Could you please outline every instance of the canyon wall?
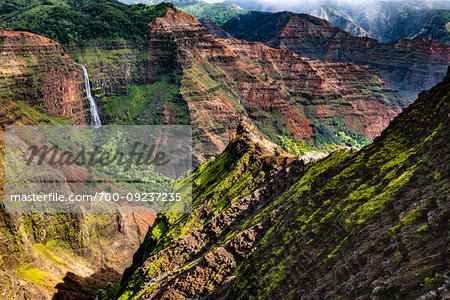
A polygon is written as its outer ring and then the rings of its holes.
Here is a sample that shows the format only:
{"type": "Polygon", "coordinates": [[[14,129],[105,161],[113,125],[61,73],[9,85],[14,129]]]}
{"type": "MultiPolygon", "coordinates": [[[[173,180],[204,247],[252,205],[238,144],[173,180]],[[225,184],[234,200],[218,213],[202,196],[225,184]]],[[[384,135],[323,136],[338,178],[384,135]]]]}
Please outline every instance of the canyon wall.
{"type": "MultiPolygon", "coordinates": [[[[67,55],[59,44],[47,38],[25,32],[8,31],[0,30],[0,100],[4,103],[21,102],[31,107],[41,107],[44,113],[52,117],[70,120],[71,124],[81,125],[87,123],[83,99],[84,94],[83,87],[83,77],[81,68],[67,55]]],[[[3,116],[3,124],[15,122],[14,115],[3,116]]]]}
{"type": "Polygon", "coordinates": [[[363,37],[355,37],[324,20],[305,14],[297,14],[289,12],[273,13],[252,12],[239,18],[235,18],[223,25],[224,29],[234,37],[247,40],[264,42],[271,47],[290,50],[302,56],[332,62],[350,62],[360,65],[368,65],[376,68],[393,88],[397,89],[405,96],[412,100],[416,99],[417,95],[420,91],[429,89],[438,83],[445,76],[447,67],[450,63],[450,46],[431,40],[419,38],[415,39],[400,39],[394,42],[387,44],[380,43],[374,39],[363,37]]]}
{"type": "Polygon", "coordinates": [[[264,134],[274,141],[278,141],[278,135],[293,136],[302,141],[313,141],[321,134],[317,128],[323,123],[332,132],[337,133],[339,126],[363,134],[370,140],[378,135],[407,101],[386,85],[375,70],[369,67],[338,63],[325,63],[301,57],[288,50],[277,50],[260,43],[254,43],[233,39],[217,39],[211,36],[196,19],[182,12],[169,9],[166,16],[155,20],[151,24],[150,53],[152,70],[157,74],[171,74],[173,82],[177,82],[182,97],[189,109],[189,115],[192,122],[196,153],[201,153],[203,159],[216,154],[223,150],[228,141],[234,137],[234,133],[241,116],[248,116],[264,134]],[[175,66],[168,70],[170,65],[175,66]]]}
{"type": "MultiPolygon", "coordinates": [[[[360,133],[371,139],[378,135],[406,102],[398,93],[386,86],[377,71],[369,67],[338,63],[324,63],[301,57],[288,50],[277,50],[258,43],[254,43],[233,39],[214,39],[196,19],[182,12],[169,10],[165,17],[156,19],[152,24],[152,40],[161,41],[163,36],[170,36],[170,44],[176,44],[180,67],[183,72],[180,90],[189,107],[190,114],[194,125],[194,133],[206,146],[203,152],[212,155],[222,150],[234,132],[241,115],[248,115],[263,133],[277,142],[277,135],[294,135],[297,139],[305,141],[317,137],[318,133],[313,127],[323,123],[335,130],[338,124],[360,133]]],[[[156,50],[163,45],[157,45],[156,50]]]]}
{"type": "Polygon", "coordinates": [[[389,122],[408,102],[386,84],[375,69],[369,67],[339,63],[326,63],[301,57],[288,50],[277,50],[261,44],[232,39],[216,39],[193,17],[180,11],[169,8],[167,15],[150,23],[148,40],[138,43],[122,40],[102,41],[96,39],[81,49],[68,45],[64,46],[70,56],[87,68],[91,77],[93,94],[98,104],[103,122],[111,124],[193,124],[194,150],[197,164],[203,162],[209,157],[220,153],[234,136],[237,125],[242,116],[249,116],[265,136],[280,144],[280,136],[294,138],[310,148],[318,146],[322,149],[331,150],[341,146],[360,146],[377,136],[389,122]]]}

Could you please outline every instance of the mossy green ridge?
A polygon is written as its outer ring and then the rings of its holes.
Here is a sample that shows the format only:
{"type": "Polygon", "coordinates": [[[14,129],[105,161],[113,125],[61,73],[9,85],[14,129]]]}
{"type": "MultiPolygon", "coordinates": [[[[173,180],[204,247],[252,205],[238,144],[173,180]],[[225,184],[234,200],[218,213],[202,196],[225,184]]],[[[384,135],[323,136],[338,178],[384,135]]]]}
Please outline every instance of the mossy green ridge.
{"type": "Polygon", "coordinates": [[[450,71],[444,81],[429,91],[421,93],[419,99],[401,113],[373,143],[359,151],[340,150],[319,161],[307,165],[277,150],[261,151],[263,142],[248,131],[241,132],[222,154],[202,165],[184,180],[194,182],[193,214],[157,216],[155,231],[150,231],[135,258],[133,266],[124,274],[118,294],[110,293],[105,298],[131,299],[145,296],[158,298],[170,295],[181,298],[200,297],[238,299],[352,298],[377,296],[383,298],[416,298],[444,284],[444,275],[449,272],[447,243],[449,208],[449,149],[450,71]]]}
{"type": "Polygon", "coordinates": [[[449,111],[450,79],[448,74],[446,79],[432,90],[422,93],[420,98],[395,119],[375,142],[349,158],[340,165],[335,166],[317,178],[307,197],[295,193],[296,202],[305,204],[287,211],[285,216],[285,226],[274,232],[273,236],[290,236],[289,242],[273,239],[271,245],[263,251],[256,252],[234,272],[237,277],[228,293],[228,297],[268,298],[279,296],[296,299],[302,295],[313,295],[322,298],[339,296],[353,298],[363,295],[371,295],[372,289],[371,284],[388,272],[394,272],[389,278],[378,283],[381,293],[388,297],[406,297],[417,296],[427,291],[421,285],[424,277],[437,272],[448,272],[445,251],[435,239],[439,236],[444,240],[449,206],[442,202],[448,195],[449,189],[448,180],[434,179],[432,170],[436,168],[438,172],[448,168],[448,148],[444,144],[449,135],[449,121],[447,115],[449,111]],[[258,268],[251,262],[260,261],[266,261],[258,268]],[[427,232],[423,226],[431,226],[434,232],[427,232]],[[400,259],[394,249],[399,249],[400,259]],[[285,288],[293,285],[291,291],[285,288]],[[325,280],[320,285],[317,280],[325,280]]]}
{"type": "MultiPolygon", "coordinates": [[[[192,174],[178,183],[179,187],[189,183],[194,186],[192,196],[192,212],[188,214],[163,214],[158,217],[138,252],[144,256],[134,263],[137,265],[149,257],[168,247],[175,241],[199,227],[207,225],[213,217],[230,208],[235,200],[244,197],[254,191],[258,184],[264,181],[266,176],[263,170],[271,167],[275,162],[274,152],[263,145],[252,141],[251,135],[242,128],[242,132],[228,145],[226,151],[194,170],[192,174]]],[[[155,276],[162,273],[158,265],[164,262],[163,259],[168,259],[165,254],[157,258],[154,263],[147,268],[135,270],[133,267],[126,271],[125,276],[129,277],[129,283],[121,289],[120,293],[124,293],[121,298],[134,297],[139,290],[140,286],[145,282],[144,277],[155,276]]],[[[217,238],[224,241],[227,237],[227,232],[221,232],[217,238]]],[[[206,245],[205,251],[209,250],[218,244],[206,245]]],[[[271,145],[281,151],[277,145],[271,145]]],[[[237,232],[231,235],[235,236],[237,232]]]]}

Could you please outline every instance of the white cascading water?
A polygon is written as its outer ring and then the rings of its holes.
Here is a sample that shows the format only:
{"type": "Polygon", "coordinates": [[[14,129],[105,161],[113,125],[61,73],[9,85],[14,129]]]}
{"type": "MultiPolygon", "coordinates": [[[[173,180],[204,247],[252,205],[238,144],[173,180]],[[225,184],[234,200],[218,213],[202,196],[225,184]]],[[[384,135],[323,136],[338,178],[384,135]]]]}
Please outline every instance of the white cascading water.
{"type": "Polygon", "coordinates": [[[92,96],[91,92],[89,75],[85,67],[83,66],[82,66],[84,77],[85,86],[86,94],[88,100],[90,104],[90,108],[92,125],[96,128],[97,128],[101,127],[101,122],[96,104],[92,96]]]}

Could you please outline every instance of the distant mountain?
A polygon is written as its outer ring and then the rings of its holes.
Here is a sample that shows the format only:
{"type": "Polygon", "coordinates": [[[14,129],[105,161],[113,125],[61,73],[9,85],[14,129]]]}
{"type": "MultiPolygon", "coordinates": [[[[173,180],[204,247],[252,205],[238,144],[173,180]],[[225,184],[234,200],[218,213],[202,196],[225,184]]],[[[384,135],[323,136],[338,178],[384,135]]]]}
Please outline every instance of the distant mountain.
{"type": "Polygon", "coordinates": [[[385,80],[389,82],[405,96],[414,100],[419,92],[430,88],[438,82],[445,76],[446,68],[450,63],[450,46],[426,39],[416,39],[410,40],[404,39],[388,44],[383,44],[373,39],[361,37],[355,37],[324,20],[308,15],[288,12],[272,13],[253,11],[249,14],[236,17],[226,23],[222,27],[235,38],[263,42],[271,47],[290,50],[302,56],[333,62],[354,63],[360,65],[368,65],[377,68],[383,76],[385,80]]]}
{"type": "Polygon", "coordinates": [[[378,7],[362,8],[358,11],[344,7],[321,7],[310,12],[310,14],[324,19],[354,35],[371,37],[383,42],[393,42],[401,38],[413,38],[418,37],[431,39],[448,44],[450,43],[450,10],[430,8],[423,8],[407,3],[398,3],[380,2],[378,7]]]}
{"type": "Polygon", "coordinates": [[[169,2],[181,10],[197,18],[207,18],[213,20],[216,24],[221,25],[236,15],[245,14],[248,12],[232,2],[226,4],[216,3],[209,3],[199,0],[131,0],[120,0],[121,2],[129,4],[134,3],[139,3],[156,4],[164,2],[169,2]]]}
{"type": "Polygon", "coordinates": [[[386,43],[393,42],[401,38],[412,38],[416,37],[429,38],[448,44],[450,40],[450,1],[422,1],[418,0],[400,1],[382,1],[374,0],[365,2],[359,1],[311,1],[271,3],[252,0],[227,0],[221,3],[229,3],[233,1],[245,9],[272,12],[278,12],[287,10],[299,13],[306,13],[326,20],[353,35],[370,37],[386,43]]]}
{"type": "Polygon", "coordinates": [[[368,37],[379,38],[378,36],[376,37],[371,36],[366,30],[359,25],[357,21],[352,18],[352,17],[342,10],[335,9],[328,7],[324,7],[322,6],[319,8],[311,11],[310,14],[317,17],[328,21],[332,24],[355,36],[368,37]]]}

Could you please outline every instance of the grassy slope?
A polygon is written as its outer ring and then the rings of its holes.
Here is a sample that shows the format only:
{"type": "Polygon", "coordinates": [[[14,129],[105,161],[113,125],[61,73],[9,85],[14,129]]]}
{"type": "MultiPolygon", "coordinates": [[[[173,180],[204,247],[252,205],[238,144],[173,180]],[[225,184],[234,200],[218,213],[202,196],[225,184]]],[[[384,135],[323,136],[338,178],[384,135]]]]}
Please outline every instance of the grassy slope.
{"type": "MultiPolygon", "coordinates": [[[[263,163],[244,163],[256,153],[251,143],[247,143],[247,150],[235,153],[237,139],[220,156],[197,169],[189,179],[196,183],[193,214],[178,217],[167,215],[159,216],[152,231],[148,235],[138,254],[134,273],[125,274],[121,294],[123,299],[139,296],[166,287],[164,277],[182,276],[203,257],[247,229],[260,225],[266,233],[245,256],[232,275],[236,276],[228,293],[229,298],[298,298],[301,294],[315,295],[319,298],[341,296],[352,298],[362,295],[370,295],[372,281],[385,278],[380,284],[382,293],[388,297],[413,295],[417,296],[441,285],[448,268],[443,250],[449,211],[448,203],[444,200],[449,191],[448,176],[448,148],[445,144],[449,134],[449,92],[450,76],[446,81],[429,91],[397,117],[376,141],[355,154],[342,151],[335,152],[325,159],[297,171],[293,184],[269,202],[265,202],[252,213],[235,220],[232,227],[222,229],[218,236],[207,236],[201,245],[207,245],[201,255],[180,269],[167,273],[170,268],[161,255],[173,255],[171,246],[182,237],[206,227],[212,216],[198,213],[207,208],[216,215],[225,213],[232,203],[249,195],[267,178],[268,169],[263,163]],[[145,282],[154,278],[159,279],[141,289],[145,282]],[[145,267],[136,268],[146,260],[145,267]],[[231,166],[225,171],[224,165],[231,166]]],[[[211,290],[220,285],[220,279],[206,282],[211,290]]],[[[181,251],[175,258],[189,256],[189,251],[181,251]]],[[[216,270],[218,278],[228,276],[225,271],[216,270]]]]}
{"type": "MultiPolygon", "coordinates": [[[[390,294],[402,297],[423,289],[424,282],[438,274],[442,275],[448,271],[442,260],[442,246],[435,240],[445,236],[445,225],[449,210],[448,204],[443,206],[440,199],[449,193],[448,181],[444,178],[448,175],[448,149],[445,145],[449,127],[447,115],[449,107],[449,92],[450,77],[447,81],[428,92],[401,114],[375,142],[343,162],[328,170],[315,179],[316,183],[305,193],[296,184],[285,195],[284,213],[272,235],[272,242],[265,248],[251,256],[236,272],[237,277],[228,296],[255,296],[263,298],[279,295],[294,298],[301,294],[315,291],[321,297],[335,294],[353,298],[363,291],[354,290],[350,292],[344,288],[361,284],[363,277],[374,280],[386,272],[394,273],[390,294]],[[348,267],[352,263],[357,263],[359,271],[339,277],[334,277],[338,268],[348,267]],[[299,274],[295,284],[287,278],[293,275],[293,266],[300,266],[305,273],[299,274]],[[316,285],[315,281],[323,277],[330,286],[316,285]],[[288,283],[295,286],[287,295],[285,288],[288,283]],[[361,237],[361,230],[366,230],[369,238],[361,237]],[[394,286],[400,282],[404,283],[401,289],[394,286]],[[342,287],[333,291],[330,285],[342,287]],[[383,252],[388,247],[393,250],[387,253],[383,252]],[[427,214],[434,214],[434,218],[427,218],[427,214]],[[255,260],[263,263],[254,265],[255,260]],[[257,288],[249,282],[256,282],[257,288]]],[[[434,282],[434,288],[440,283],[434,282]]]]}

